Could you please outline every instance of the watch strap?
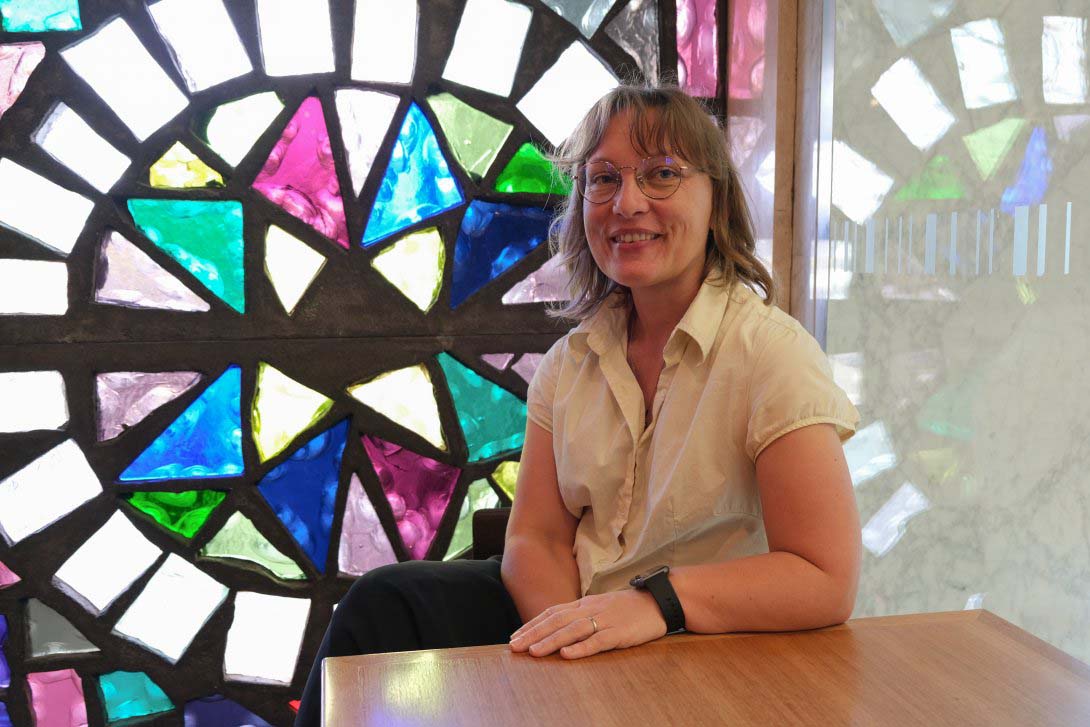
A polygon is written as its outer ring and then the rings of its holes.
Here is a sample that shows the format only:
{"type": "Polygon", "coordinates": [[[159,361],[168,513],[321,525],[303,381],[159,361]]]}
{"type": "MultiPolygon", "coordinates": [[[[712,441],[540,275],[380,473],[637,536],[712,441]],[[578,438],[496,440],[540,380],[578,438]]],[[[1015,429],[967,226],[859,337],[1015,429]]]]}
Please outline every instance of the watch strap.
{"type": "Polygon", "coordinates": [[[669,580],[667,572],[662,572],[643,581],[643,586],[654,598],[661,611],[667,626],[667,635],[685,630],[685,618],[683,609],[674,589],[669,580]]]}

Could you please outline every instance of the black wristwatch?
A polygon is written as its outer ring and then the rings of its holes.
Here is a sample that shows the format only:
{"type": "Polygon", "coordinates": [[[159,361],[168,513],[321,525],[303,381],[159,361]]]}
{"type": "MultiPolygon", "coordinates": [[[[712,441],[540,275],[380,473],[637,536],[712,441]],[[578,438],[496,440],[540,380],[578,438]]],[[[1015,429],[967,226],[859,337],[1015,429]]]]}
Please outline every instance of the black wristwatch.
{"type": "Polygon", "coordinates": [[[646,573],[632,578],[630,585],[635,588],[648,591],[654,598],[664,618],[667,628],[667,634],[679,633],[685,630],[685,615],[680,602],[668,578],[669,566],[662,565],[646,573]]]}

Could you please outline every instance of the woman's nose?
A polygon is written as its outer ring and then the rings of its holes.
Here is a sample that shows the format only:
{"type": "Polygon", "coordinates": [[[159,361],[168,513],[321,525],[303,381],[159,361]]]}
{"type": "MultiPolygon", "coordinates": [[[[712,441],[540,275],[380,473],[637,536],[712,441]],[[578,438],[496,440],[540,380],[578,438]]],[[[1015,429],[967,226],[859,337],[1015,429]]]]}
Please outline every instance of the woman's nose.
{"type": "Polygon", "coordinates": [[[649,201],[640,188],[634,172],[627,174],[622,173],[620,186],[615,195],[613,201],[614,212],[620,216],[629,217],[647,211],[649,201]]]}

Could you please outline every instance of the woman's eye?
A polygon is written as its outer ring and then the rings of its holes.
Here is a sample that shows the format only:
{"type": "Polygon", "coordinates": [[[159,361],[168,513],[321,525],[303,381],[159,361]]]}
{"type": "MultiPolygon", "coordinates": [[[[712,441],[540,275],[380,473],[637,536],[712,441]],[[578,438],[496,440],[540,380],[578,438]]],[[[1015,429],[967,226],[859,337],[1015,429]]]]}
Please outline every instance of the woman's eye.
{"type": "Polygon", "coordinates": [[[678,171],[669,167],[664,166],[653,169],[649,176],[651,179],[664,181],[676,179],[679,176],[678,171]]]}
{"type": "Polygon", "coordinates": [[[590,176],[590,184],[595,185],[608,185],[616,182],[615,176],[607,173],[601,173],[590,176]]]}

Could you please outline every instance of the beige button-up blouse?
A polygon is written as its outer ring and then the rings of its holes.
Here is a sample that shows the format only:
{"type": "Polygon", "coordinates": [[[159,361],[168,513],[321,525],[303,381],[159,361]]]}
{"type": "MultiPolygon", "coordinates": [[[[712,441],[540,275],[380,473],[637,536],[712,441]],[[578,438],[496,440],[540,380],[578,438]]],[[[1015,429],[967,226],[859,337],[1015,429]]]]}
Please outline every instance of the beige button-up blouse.
{"type": "Polygon", "coordinates": [[[829,362],[817,342],[796,320],[775,307],[766,307],[758,295],[740,282],[731,289],[707,280],[667,342],[650,421],[645,428],[643,394],[627,360],[627,310],[606,304],[557,343],[546,354],[531,383],[528,396],[529,418],[552,433],[560,494],[567,509],[579,520],[573,548],[584,595],[624,589],[632,576],[659,565],[680,566],[724,561],[768,551],[755,472],[755,458],[773,440],[795,429],[820,422],[834,423],[842,442],[854,434],[859,413],[833,379],[829,362]]]}

